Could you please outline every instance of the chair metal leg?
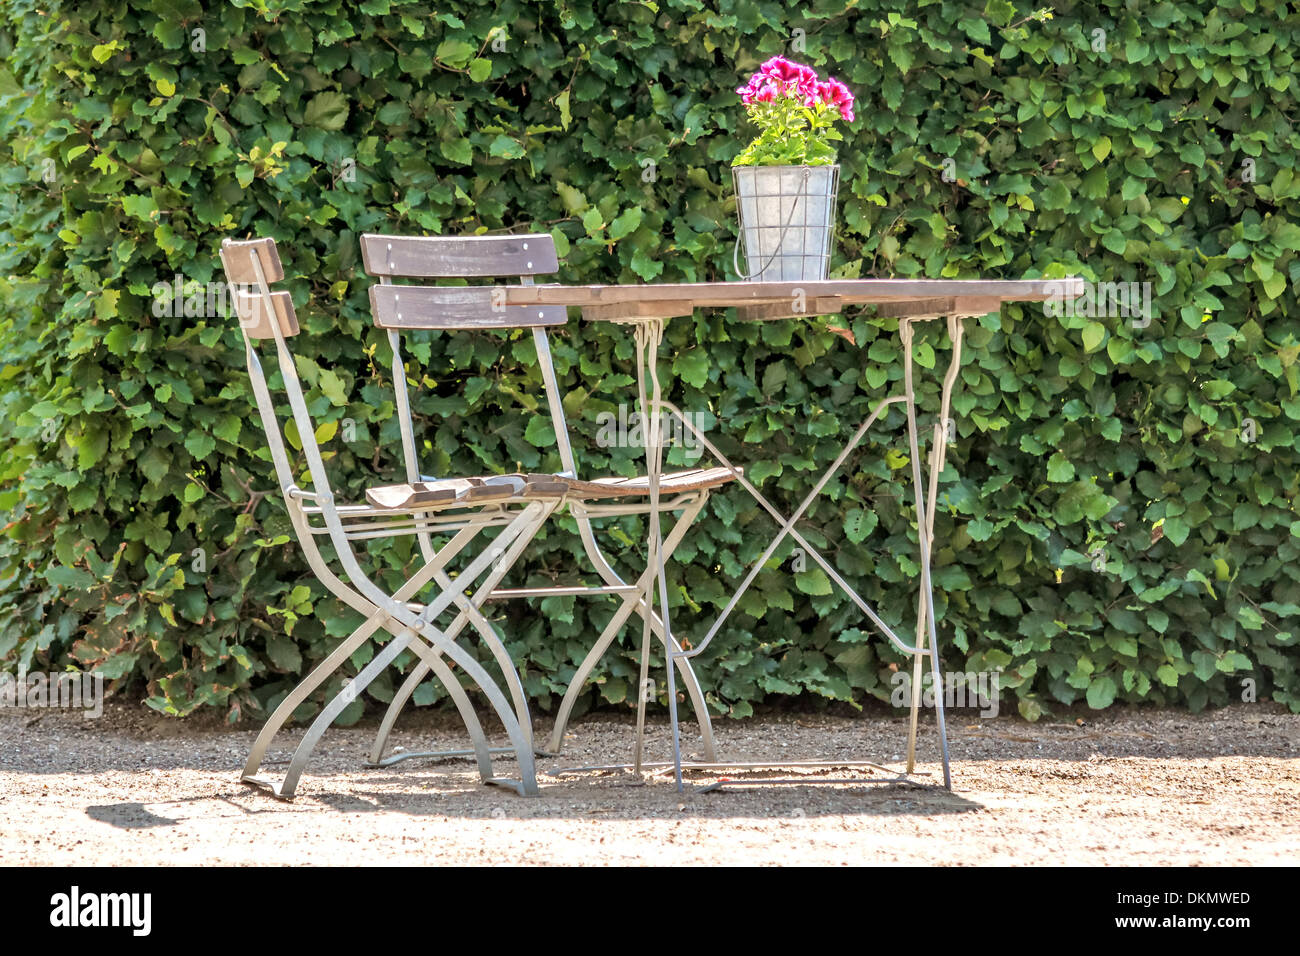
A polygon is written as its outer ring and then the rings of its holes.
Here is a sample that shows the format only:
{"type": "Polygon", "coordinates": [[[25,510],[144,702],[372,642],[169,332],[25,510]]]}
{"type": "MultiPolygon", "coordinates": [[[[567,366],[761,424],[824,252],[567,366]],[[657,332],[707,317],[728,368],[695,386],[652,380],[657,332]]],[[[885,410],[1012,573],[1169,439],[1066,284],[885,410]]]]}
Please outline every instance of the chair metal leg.
{"type": "MultiPolygon", "coordinates": [[[[613,616],[576,671],[562,700],[547,749],[555,755],[561,752],[564,734],[573,710],[591,674],[634,610],[650,620],[653,632],[669,654],[670,650],[661,620],[643,599],[653,571],[648,567],[637,582],[637,590],[625,597],[613,616]]],[[[716,760],[715,744],[705,698],[697,676],[686,658],[675,656],[674,660],[690,698],[703,738],[701,748],[709,762],[716,760]]],[[[664,542],[664,553],[669,557],[680,543],[703,504],[702,500],[683,513],[664,542]]],[[[679,655],[682,649],[674,637],[671,643],[671,651],[679,655]]]]}
{"type": "MultiPolygon", "coordinates": [[[[316,744],[345,707],[358,697],[379,674],[404,650],[414,642],[416,652],[427,662],[433,650],[440,650],[466,671],[488,697],[512,742],[520,763],[520,781],[492,776],[485,740],[479,728],[475,747],[480,756],[480,771],[486,771],[485,782],[512,787],[522,795],[537,795],[536,773],[531,747],[504,695],[478,663],[461,648],[450,642],[431,625],[413,618],[402,623],[406,625],[358,674],[344,691],[335,696],[316,718],[295,751],[283,781],[277,785],[262,777],[244,777],[245,782],[267,789],[282,799],[293,799],[300,776],[316,744]],[[421,638],[433,644],[433,649],[422,647],[421,638]]],[[[471,734],[479,727],[476,715],[471,723],[471,734]]],[[[438,661],[437,669],[446,673],[447,666],[438,661]]],[[[454,683],[454,676],[447,672],[446,677],[454,683]]]]}
{"type": "MultiPolygon", "coordinates": [[[[489,746],[479,718],[463,687],[437,651],[424,645],[420,642],[415,642],[412,647],[421,659],[421,663],[432,669],[436,678],[441,682],[454,703],[471,738],[473,750],[482,780],[486,783],[494,779],[491,758],[492,750],[489,746]]],[[[374,759],[375,764],[383,766],[382,762],[374,759]]]]}
{"type": "Polygon", "coordinates": [[[485,695],[507,733],[519,764],[520,777],[518,781],[497,777],[488,778],[485,782],[510,787],[521,795],[534,796],[539,793],[531,737],[524,729],[507,699],[496,683],[474,657],[431,624],[413,618],[403,623],[419,627],[419,635],[432,646],[428,650],[430,654],[439,653],[448,657],[468,675],[485,695]]]}
{"type": "MultiPolygon", "coordinates": [[[[933,429],[933,439],[929,458],[928,495],[926,513],[926,534],[932,548],[934,539],[934,522],[937,503],[938,480],[945,466],[947,443],[946,428],[951,408],[951,395],[960,370],[961,352],[964,329],[962,316],[948,316],[948,325],[951,348],[950,363],[942,386],[940,416],[933,429]]],[[[924,654],[919,652],[913,657],[912,695],[907,752],[906,772],[910,774],[914,770],[924,654]]],[[[918,602],[916,640],[916,646],[921,649],[926,648],[928,609],[926,602],[922,597],[918,602]]]]}
{"type": "MultiPolygon", "coordinates": [[[[454,602],[482,638],[500,667],[515,708],[516,715],[528,738],[531,752],[532,724],[524,688],[515,663],[511,658],[503,642],[479,608],[481,602],[476,602],[464,593],[465,583],[454,584],[443,571],[434,576],[443,590],[452,594],[454,602]]],[[[483,590],[485,598],[519,557],[525,548],[559,503],[558,498],[554,504],[541,507],[531,521],[525,522],[516,529],[516,522],[507,527],[493,543],[490,555],[496,555],[493,569],[483,590]]],[[[459,580],[466,582],[477,580],[478,574],[468,577],[468,570],[459,580]]]]}
{"type": "MultiPolygon", "coordinates": [[[[374,614],[302,682],[281,705],[259,735],[245,767],[243,781],[266,788],[284,799],[291,798],[305,763],[317,741],[341,711],[362,692],[386,664],[374,664],[379,660],[391,661],[411,641],[411,627],[416,627],[437,646],[444,637],[430,624],[424,624],[424,616],[431,620],[454,601],[454,591],[445,590],[428,605],[420,618],[406,611],[405,627],[389,627],[400,635],[369,663],[345,690],[334,698],[318,716],[294,754],[284,781],[279,786],[255,775],[270,740],[297,707],[317,687],[382,624],[391,619],[390,613],[376,608],[374,614]]],[[[442,567],[479,529],[465,528],[396,592],[393,600],[403,603],[427,584],[431,578],[444,577],[442,567]]],[[[455,690],[448,688],[464,718],[467,712],[473,717],[466,723],[486,782],[504,782],[492,777],[486,739],[468,701],[448,667],[439,663],[437,670],[457,685],[455,690]]],[[[451,656],[476,680],[498,710],[504,699],[484,670],[458,647],[451,656]]],[[[508,782],[523,794],[537,793],[529,734],[527,754],[520,754],[522,783],[508,782]]],[[[535,526],[539,505],[530,505],[501,532],[512,537],[535,526]]],[[[491,553],[478,556],[465,571],[466,580],[476,580],[492,559],[491,553]]],[[[517,750],[523,739],[517,718],[500,715],[517,750]]]]}
{"type": "MultiPolygon", "coordinates": [[[[266,750],[271,741],[295,710],[313,692],[385,622],[386,615],[368,600],[346,585],[324,565],[300,513],[291,508],[290,513],[301,540],[308,543],[306,550],[310,561],[319,578],[339,597],[358,610],[369,610],[369,618],[358,628],[300,682],[277,708],[261,730],[252,747],[241,776],[246,781],[257,774],[266,750]]],[[[467,528],[457,534],[439,554],[398,590],[393,597],[404,602],[425,585],[436,569],[452,557],[477,533],[477,529],[467,528]]]]}
{"type": "Polygon", "coordinates": [[[355,652],[379,628],[383,618],[382,612],[377,613],[359,627],[305,677],[285,698],[262,727],[251,749],[241,776],[247,783],[256,776],[270,742],[299,706],[355,652]]]}
{"type": "MultiPolygon", "coordinates": [[[[491,572],[472,597],[465,597],[463,590],[471,579],[462,574],[455,585],[444,576],[439,582],[444,591],[457,595],[453,598],[462,611],[445,633],[454,641],[467,623],[474,623],[481,636],[486,626],[492,637],[483,636],[509,684],[517,715],[531,739],[532,728],[523,687],[514,664],[491,626],[479,612],[481,606],[517,559],[525,546],[553,511],[553,507],[544,510],[536,521],[524,527],[515,539],[497,559],[491,572]]],[[[386,711],[370,753],[370,763],[376,764],[397,762],[383,760],[383,753],[393,726],[415,690],[429,673],[430,665],[422,661],[416,664],[402,683],[386,711]]],[[[409,759],[415,756],[437,756],[433,751],[417,754],[404,754],[400,759],[409,759]]],[[[493,550],[501,547],[499,537],[493,541],[493,550]]]]}
{"type": "Polygon", "coordinates": [[[278,785],[264,778],[245,776],[244,782],[263,787],[282,799],[291,799],[294,795],[298,781],[308,759],[317,742],[337,717],[413,640],[414,635],[409,629],[393,638],[356,676],[344,691],[333,698],[315,719],[295,750],[284,778],[278,785]]]}

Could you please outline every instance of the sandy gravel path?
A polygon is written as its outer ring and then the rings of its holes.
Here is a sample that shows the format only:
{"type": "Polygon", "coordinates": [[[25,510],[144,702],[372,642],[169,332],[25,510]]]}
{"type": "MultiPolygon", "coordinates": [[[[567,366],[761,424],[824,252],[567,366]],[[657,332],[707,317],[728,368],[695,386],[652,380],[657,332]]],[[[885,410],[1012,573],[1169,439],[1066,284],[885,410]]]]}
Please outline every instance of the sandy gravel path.
{"type": "MultiPolygon", "coordinates": [[[[99,721],[61,713],[0,710],[0,864],[353,864],[357,863],[768,864],[1294,864],[1300,861],[1300,716],[1262,702],[1200,715],[1135,709],[1031,725],[1009,716],[990,720],[958,716],[952,722],[955,793],[896,784],[767,787],[680,794],[662,778],[640,786],[627,775],[544,779],[542,797],[530,800],[481,784],[467,761],[411,761],[392,769],[369,769],[362,762],[374,725],[332,730],[316,753],[293,804],[281,802],[237,782],[254,728],[230,729],[208,720],[170,721],[140,707],[112,705],[99,721]]],[[[852,717],[782,713],[717,725],[725,753],[763,759],[822,755],[894,760],[901,756],[906,726],[900,718],[878,713],[852,717]]],[[[597,715],[577,722],[562,757],[542,759],[542,768],[627,760],[630,750],[631,722],[597,715]]],[[[401,723],[394,741],[411,749],[465,746],[453,723],[444,716],[416,714],[401,723]]],[[[299,728],[271,750],[281,771],[299,728]]],[[[923,771],[936,772],[932,735],[926,727],[923,771]]],[[[651,753],[666,752],[667,728],[654,726],[651,753]]],[[[499,773],[513,772],[513,762],[502,758],[499,773]]]]}

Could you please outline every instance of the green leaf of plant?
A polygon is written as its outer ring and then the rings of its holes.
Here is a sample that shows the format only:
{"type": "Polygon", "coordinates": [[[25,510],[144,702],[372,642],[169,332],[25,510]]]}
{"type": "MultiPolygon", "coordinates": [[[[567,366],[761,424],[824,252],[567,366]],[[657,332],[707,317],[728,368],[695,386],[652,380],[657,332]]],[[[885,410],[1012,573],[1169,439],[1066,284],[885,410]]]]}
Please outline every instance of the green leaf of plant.
{"type": "Polygon", "coordinates": [[[1084,324],[1082,335],[1083,344],[1086,352],[1095,352],[1101,347],[1106,335],[1106,328],[1100,323],[1091,321],[1084,324]]]}
{"type": "Polygon", "coordinates": [[[832,593],[832,585],[830,579],[820,567],[813,567],[800,572],[796,572],[794,576],[797,588],[801,592],[810,596],[824,596],[832,593]]]}
{"type": "Polygon", "coordinates": [[[1118,689],[1114,680],[1110,676],[1103,675],[1093,678],[1088,687],[1086,695],[1088,706],[1093,709],[1099,710],[1108,707],[1114,700],[1118,689]]]}
{"type": "Polygon", "coordinates": [[[349,102],[345,94],[335,91],[324,91],[313,97],[308,103],[304,112],[304,121],[306,125],[329,131],[337,131],[342,129],[347,121],[349,113],[349,102]]]}

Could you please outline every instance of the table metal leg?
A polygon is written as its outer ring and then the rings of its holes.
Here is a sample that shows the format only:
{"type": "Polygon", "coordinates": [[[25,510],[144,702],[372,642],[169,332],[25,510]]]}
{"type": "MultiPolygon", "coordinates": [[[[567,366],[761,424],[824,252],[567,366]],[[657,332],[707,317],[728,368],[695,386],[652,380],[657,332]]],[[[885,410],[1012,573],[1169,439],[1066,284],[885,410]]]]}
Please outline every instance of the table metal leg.
{"type": "Polygon", "coordinates": [[[647,702],[648,663],[654,595],[657,589],[666,650],[666,679],[673,750],[675,784],[682,791],[680,731],[677,708],[674,653],[663,552],[659,506],[659,481],[662,470],[663,438],[660,418],[662,393],[657,367],[658,349],[663,337],[664,319],[652,318],[636,324],[638,398],[642,419],[649,491],[649,565],[651,569],[650,587],[647,592],[647,608],[650,613],[644,618],[638,703],[637,732],[634,753],[634,770],[640,773],[644,741],[644,721],[647,702]],[[648,373],[651,395],[647,396],[646,383],[648,373]]]}
{"type": "MultiPolygon", "coordinates": [[[[935,425],[929,459],[929,479],[926,521],[926,533],[932,546],[934,539],[934,518],[937,505],[938,479],[945,466],[951,408],[951,397],[960,368],[962,342],[964,329],[962,316],[948,316],[948,327],[951,346],[951,358],[942,389],[940,416],[935,425]]],[[[922,673],[922,655],[917,653],[914,657],[912,681],[912,698],[907,755],[907,773],[914,769],[918,711],[921,693],[922,673]]],[[[916,645],[923,648],[926,637],[927,605],[923,600],[918,600],[916,645]]]]}
{"type": "MultiPolygon", "coordinates": [[[[789,518],[785,518],[680,410],[663,400],[655,362],[663,330],[662,320],[650,320],[636,325],[638,396],[644,427],[651,506],[647,608],[653,614],[654,591],[658,590],[667,652],[667,688],[673,744],[673,769],[677,790],[683,790],[681,753],[673,666],[676,658],[687,659],[702,653],[785,536],[793,537],[896,647],[913,657],[914,665],[906,774],[914,771],[916,732],[920,702],[921,661],[928,653],[936,699],[936,719],[941,745],[944,787],[951,790],[950,757],[946,733],[941,666],[938,654],[931,565],[938,480],[946,458],[946,429],[951,407],[951,394],[959,372],[962,329],[961,316],[951,316],[948,321],[953,354],[943,386],[940,418],[935,427],[928,470],[928,484],[922,481],[913,371],[914,317],[900,319],[899,332],[905,351],[904,394],[883,400],[845,445],[839,456],[789,518]],[[916,640],[911,646],[903,642],[816,549],[812,548],[794,526],[885,408],[894,402],[904,402],[916,505],[921,574],[916,640]],[[678,648],[671,635],[657,505],[663,452],[660,413],[672,411],[718,461],[735,472],[740,483],[781,524],[777,535],[754,566],[701,643],[688,651],[678,648]],[[651,383],[648,395],[646,385],[647,366],[651,383]]],[[[650,622],[647,616],[643,633],[634,770],[642,769],[650,622]]]]}
{"type": "MultiPolygon", "coordinates": [[[[916,502],[918,540],[921,557],[921,593],[918,605],[918,629],[919,637],[913,680],[908,759],[909,773],[914,764],[914,729],[916,724],[919,699],[919,660],[925,650],[924,639],[928,635],[937,729],[940,737],[945,788],[951,789],[951,776],[944,708],[943,682],[937,648],[937,634],[931,572],[933,512],[936,503],[938,474],[945,452],[944,420],[948,417],[942,413],[935,432],[936,441],[931,455],[929,501],[922,480],[913,380],[913,319],[899,319],[899,333],[904,345],[906,407],[909,445],[916,502]],[[925,621],[926,629],[922,631],[921,619],[925,621]]],[[[945,390],[950,398],[951,384],[955,379],[960,357],[959,334],[954,342],[954,354],[945,383],[945,390]]],[[[948,396],[942,404],[948,405],[948,396]]]]}

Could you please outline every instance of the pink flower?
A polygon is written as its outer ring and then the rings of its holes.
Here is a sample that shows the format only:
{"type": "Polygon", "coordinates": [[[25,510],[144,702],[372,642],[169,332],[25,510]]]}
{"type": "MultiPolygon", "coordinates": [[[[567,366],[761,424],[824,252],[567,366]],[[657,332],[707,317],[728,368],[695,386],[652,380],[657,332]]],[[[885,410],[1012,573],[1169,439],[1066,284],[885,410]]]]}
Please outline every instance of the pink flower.
{"type": "Polygon", "coordinates": [[[770,59],[762,65],[755,77],[766,77],[776,81],[780,89],[788,95],[798,96],[808,105],[812,105],[810,101],[814,98],[818,78],[816,72],[810,67],[790,61],[783,57],[778,56],[770,59]]]}
{"type": "Polygon", "coordinates": [[[781,56],[776,56],[763,63],[759,71],[759,75],[769,76],[782,82],[800,79],[807,68],[788,60],[781,56]]]}
{"type": "Polygon", "coordinates": [[[818,83],[816,87],[817,96],[820,101],[837,108],[844,120],[851,121],[855,119],[853,108],[854,104],[854,96],[846,85],[834,78],[829,78],[824,82],[818,83]]]}
{"type": "Polygon", "coordinates": [[[747,105],[752,102],[772,102],[776,97],[778,86],[772,78],[755,74],[746,86],[737,88],[736,92],[741,96],[742,102],[747,105]]]}
{"type": "Polygon", "coordinates": [[[744,104],[774,102],[781,98],[794,99],[809,109],[823,104],[837,109],[844,120],[854,121],[854,96],[843,83],[833,78],[821,82],[814,68],[788,60],[782,56],[776,56],[763,63],[758,71],[752,75],[747,85],[736,89],[744,104]]]}

